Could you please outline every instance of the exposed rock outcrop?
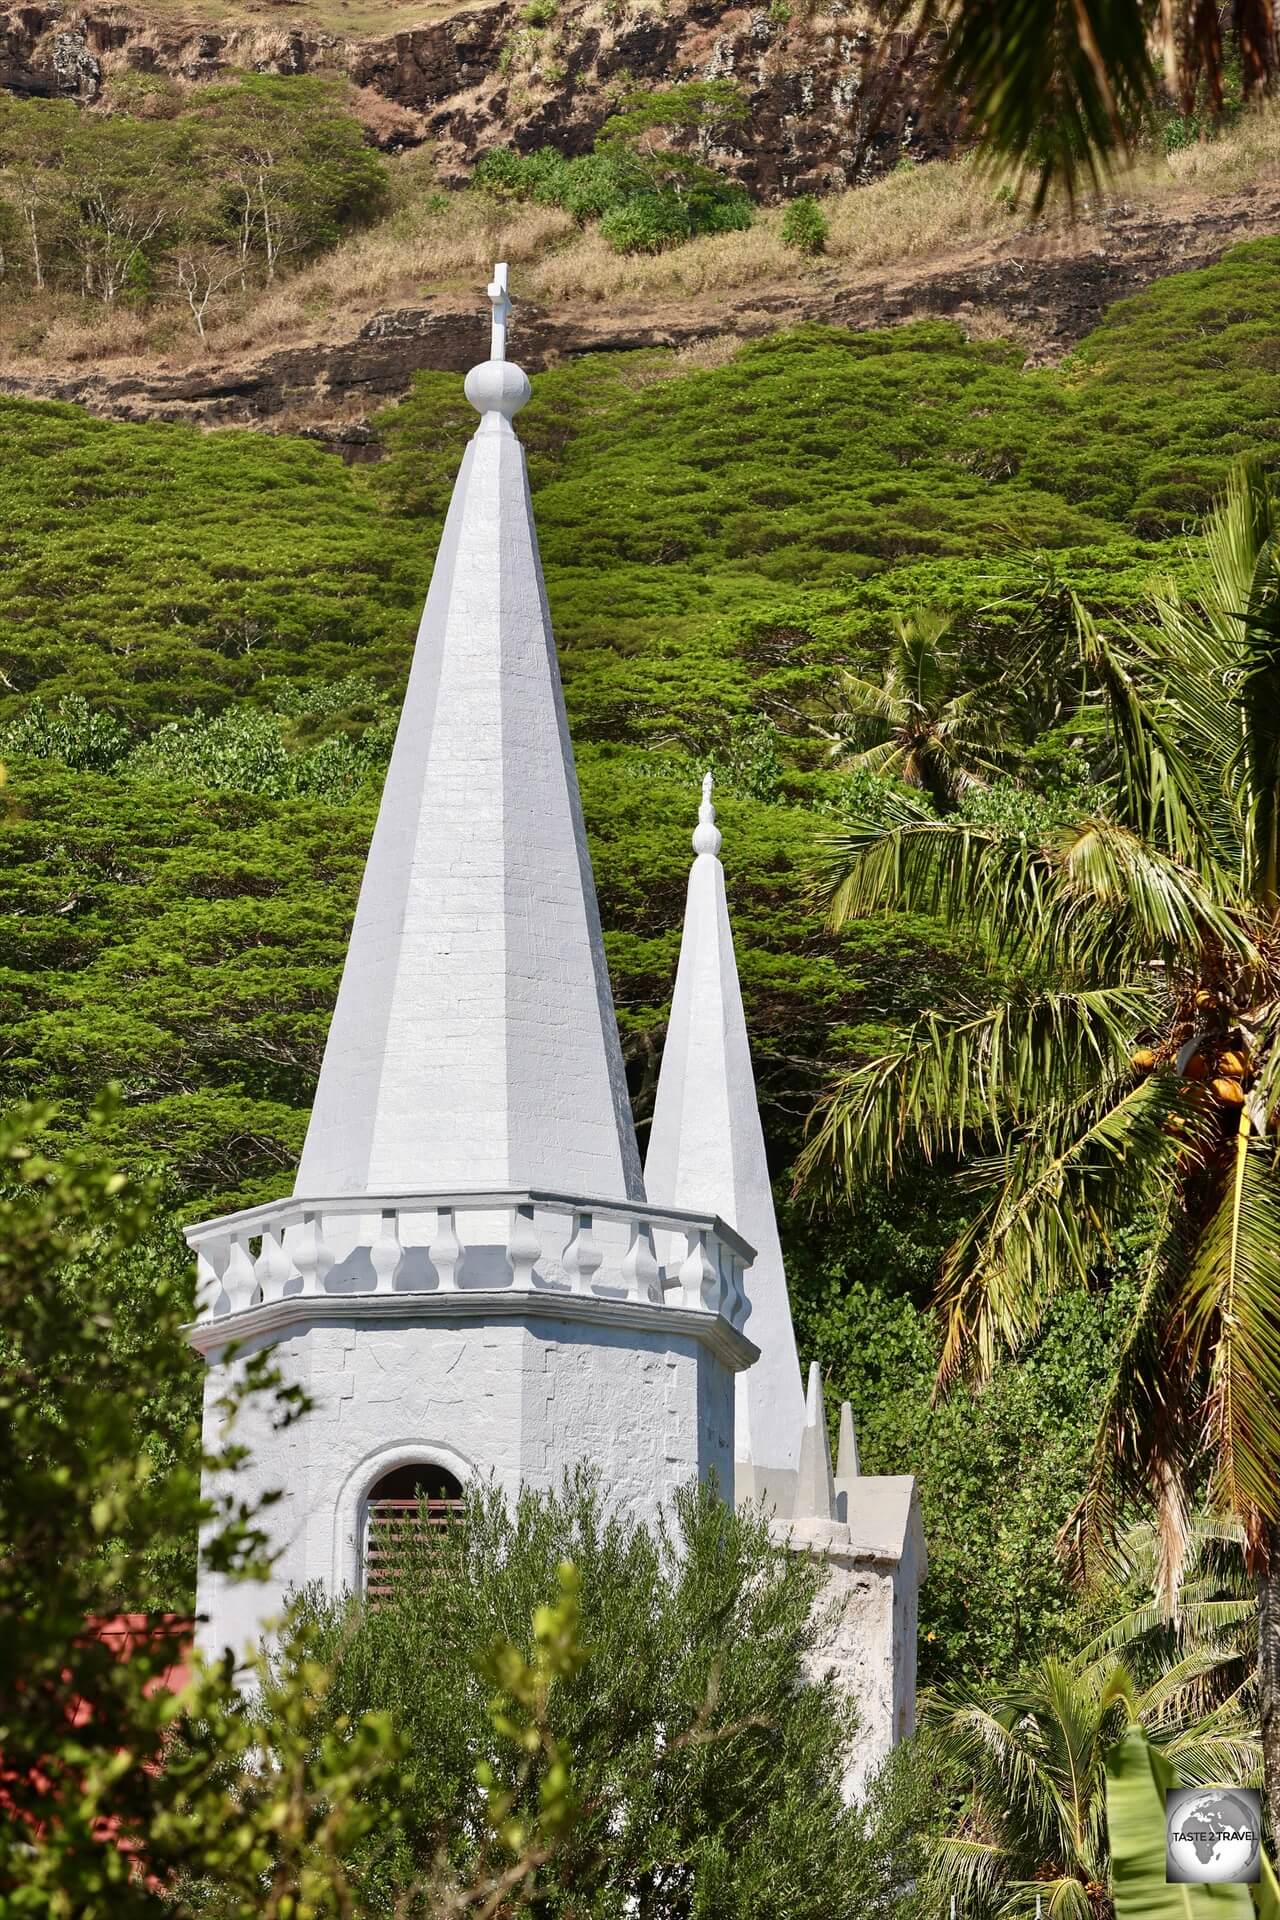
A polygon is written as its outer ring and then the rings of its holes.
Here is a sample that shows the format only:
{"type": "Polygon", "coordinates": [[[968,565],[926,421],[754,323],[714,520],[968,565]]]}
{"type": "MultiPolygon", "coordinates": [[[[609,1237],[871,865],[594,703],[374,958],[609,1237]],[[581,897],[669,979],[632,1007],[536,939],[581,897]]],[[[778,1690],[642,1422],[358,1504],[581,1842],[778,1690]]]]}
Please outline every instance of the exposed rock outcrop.
{"type": "Polygon", "coordinates": [[[282,73],[335,72],[411,113],[391,137],[432,139],[442,177],[450,185],[466,178],[478,150],[512,141],[524,150],[550,142],[571,153],[585,150],[621,95],[633,87],[719,77],[736,79],[749,103],[748,119],[731,144],[714,150],[717,163],[764,198],[843,187],[893,166],[905,151],[922,158],[951,150],[959,116],[930,98],[938,45],[910,48],[904,36],[885,33],[873,0],[835,0],[829,13],[793,12],[787,0],[751,7],[714,0],[671,0],[659,13],[649,0],[572,0],[541,28],[512,0],[492,0],[398,32],[365,39],[346,38],[298,20],[201,27],[118,0],[36,0],[0,12],[0,85],[24,93],[109,101],[114,76],[132,71],[164,73],[186,82],[209,80],[236,69],[282,73]]]}

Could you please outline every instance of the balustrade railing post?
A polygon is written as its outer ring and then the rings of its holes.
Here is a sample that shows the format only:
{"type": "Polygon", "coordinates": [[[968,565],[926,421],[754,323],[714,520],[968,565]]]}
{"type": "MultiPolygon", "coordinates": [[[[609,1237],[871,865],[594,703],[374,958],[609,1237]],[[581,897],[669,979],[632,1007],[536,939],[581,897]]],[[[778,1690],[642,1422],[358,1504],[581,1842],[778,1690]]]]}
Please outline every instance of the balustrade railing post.
{"type": "Polygon", "coordinates": [[[284,1249],[280,1235],[275,1230],[265,1229],[262,1235],[262,1245],[255,1266],[255,1273],[263,1304],[282,1298],[285,1286],[293,1273],[293,1264],[284,1249]]]}
{"type": "Polygon", "coordinates": [[[312,1295],[322,1292],[329,1273],[334,1263],[333,1253],[323,1238],[323,1223],[321,1214],[315,1210],[304,1210],[300,1245],[293,1261],[302,1278],[302,1294],[312,1295]]]}
{"type": "Polygon", "coordinates": [[[257,1286],[254,1262],[245,1241],[238,1235],[232,1240],[229,1256],[223,1278],[223,1285],[229,1300],[229,1311],[234,1314],[244,1311],[252,1305],[257,1286]]]}
{"type": "Polygon", "coordinates": [[[718,1312],[720,1304],[721,1285],[716,1266],[709,1256],[706,1245],[707,1229],[691,1225],[686,1228],[687,1252],[679,1273],[684,1302],[689,1307],[718,1312]]]}
{"type": "Polygon", "coordinates": [[[743,1330],[750,1315],[750,1307],[747,1285],[748,1263],[739,1255],[735,1253],[732,1258],[733,1295],[730,1306],[730,1320],[734,1328],[739,1331],[743,1330]]]}
{"type": "Polygon", "coordinates": [[[659,1265],[655,1253],[652,1228],[647,1221],[638,1220],[631,1223],[631,1240],[622,1263],[622,1271],[629,1297],[651,1304],[663,1304],[659,1265]]]}
{"type": "Polygon", "coordinates": [[[370,1248],[370,1259],[375,1277],[374,1292],[380,1294],[393,1293],[395,1279],[401,1263],[402,1249],[399,1232],[399,1215],[395,1208],[381,1210],[379,1233],[370,1248]]]}
{"type": "Polygon", "coordinates": [[[436,1229],[428,1246],[428,1258],[437,1277],[437,1284],[443,1291],[457,1290],[457,1272],[462,1250],[455,1228],[453,1208],[442,1205],[437,1211],[436,1229]]]}
{"type": "Polygon", "coordinates": [[[507,1249],[507,1257],[516,1290],[527,1291],[532,1288],[537,1265],[542,1256],[542,1243],[534,1223],[534,1209],[532,1204],[518,1204],[512,1208],[507,1249]]]}
{"type": "Polygon", "coordinates": [[[603,1251],[594,1236],[592,1213],[575,1210],[572,1217],[573,1233],[563,1255],[563,1263],[574,1291],[580,1293],[590,1293],[593,1280],[603,1261],[603,1251]]]}
{"type": "Polygon", "coordinates": [[[212,1243],[206,1242],[198,1246],[196,1254],[197,1264],[196,1299],[197,1313],[200,1318],[209,1319],[221,1317],[231,1311],[229,1296],[224,1286],[219,1264],[215,1264],[212,1243]]]}

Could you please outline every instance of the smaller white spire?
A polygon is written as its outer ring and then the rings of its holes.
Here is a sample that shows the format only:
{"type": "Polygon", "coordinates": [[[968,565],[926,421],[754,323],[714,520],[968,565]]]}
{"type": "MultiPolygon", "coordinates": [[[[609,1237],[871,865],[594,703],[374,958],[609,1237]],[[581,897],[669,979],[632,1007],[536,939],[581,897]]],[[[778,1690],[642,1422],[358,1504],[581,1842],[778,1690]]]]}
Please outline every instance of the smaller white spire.
{"type": "Polygon", "coordinates": [[[815,1360],[809,1368],[805,1410],[805,1423],[802,1430],[793,1517],[798,1521],[818,1520],[831,1521],[836,1518],[836,1500],[819,1366],[815,1360]]]}
{"type": "Polygon", "coordinates": [[[762,1356],[738,1378],[735,1394],[735,1459],[741,1487],[750,1483],[760,1490],[795,1471],[804,1415],[804,1397],[727,904],[710,772],[703,780],[678,967],[656,1096],[646,1164],[646,1190],[652,1204],[710,1210],[729,1222],[756,1248],[756,1257],[746,1277],[752,1337],[762,1356]]]}
{"type": "Polygon", "coordinates": [[[836,1473],[837,1483],[859,1477],[860,1469],[858,1446],[850,1402],[846,1401],[841,1403],[836,1473]]]}
{"type": "Polygon", "coordinates": [[[722,836],[716,825],[716,812],[711,800],[713,777],[711,772],[707,770],[702,783],[702,796],[699,812],[698,824],[692,836],[692,845],[696,854],[718,856],[722,846],[722,836]]]}

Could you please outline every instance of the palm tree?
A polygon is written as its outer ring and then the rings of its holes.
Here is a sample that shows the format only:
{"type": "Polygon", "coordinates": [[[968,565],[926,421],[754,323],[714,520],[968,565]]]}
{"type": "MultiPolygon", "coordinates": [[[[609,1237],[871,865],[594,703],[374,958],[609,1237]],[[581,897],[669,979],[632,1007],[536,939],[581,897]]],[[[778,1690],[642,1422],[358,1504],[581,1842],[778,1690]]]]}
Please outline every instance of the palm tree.
{"type": "Polygon", "coordinates": [[[1045,1661],[1017,1685],[987,1703],[946,1696],[925,1703],[921,1719],[939,1757],[964,1776],[968,1789],[964,1812],[952,1829],[932,1842],[927,1877],[939,1896],[956,1893],[965,1913],[984,1918],[1029,1913],[1038,1893],[1051,1920],[1101,1920],[1112,1913],[1105,1811],[1105,1756],[1130,1723],[1140,1724],[1187,1784],[1257,1777],[1258,1746],[1235,1717],[1221,1713],[1188,1725],[1170,1724],[1159,1682],[1142,1689],[1122,1659],[1099,1664],[1083,1657],[1045,1661]]]}
{"type": "Polygon", "coordinates": [[[1162,1723],[1181,1723],[1211,1714],[1231,1713],[1256,1721],[1257,1600],[1244,1563],[1242,1533],[1237,1523],[1197,1514],[1191,1526],[1176,1611],[1162,1605],[1159,1590],[1160,1543],[1154,1528],[1145,1521],[1128,1530],[1118,1545],[1129,1603],[1080,1653],[1081,1664],[1103,1666],[1121,1657],[1146,1689],[1150,1708],[1162,1723]]]}
{"type": "Polygon", "coordinates": [[[1034,209],[1037,213],[1055,183],[1073,197],[1082,172],[1096,185],[1111,164],[1130,155],[1147,124],[1171,94],[1190,115],[1203,88],[1211,112],[1222,112],[1228,55],[1221,35],[1224,14],[1229,21],[1246,98],[1267,90],[1278,70],[1274,0],[1232,0],[1229,9],[1188,0],[923,0],[897,0],[890,22],[910,27],[913,46],[940,28],[945,35],[935,88],[948,101],[963,100],[984,152],[993,159],[1027,168],[1036,178],[1034,209]]]}
{"type": "Polygon", "coordinates": [[[882,776],[892,776],[927,793],[941,811],[953,806],[971,786],[982,784],[998,767],[990,755],[996,734],[997,714],[991,687],[960,688],[956,656],[943,645],[951,629],[950,617],[936,611],[923,611],[912,616],[893,616],[893,645],[879,682],[845,672],[840,679],[845,709],[832,757],[882,776]]]}
{"type": "Polygon", "coordinates": [[[1081,615],[1084,646],[1106,693],[1116,746],[1116,773],[1091,814],[1038,833],[912,813],[850,827],[833,842],[833,922],[895,908],[931,913],[969,931],[999,969],[992,1004],[925,1012],[882,1056],[845,1077],[817,1116],[798,1177],[847,1183],[893,1175],[905,1153],[959,1162],[978,1204],[944,1261],[938,1298],[946,1323],[939,1382],[988,1374],[999,1350],[1025,1344],[1062,1287],[1089,1279],[1116,1232],[1140,1230],[1148,1250],[1136,1306],[1100,1418],[1087,1489],[1065,1542],[1080,1567],[1105,1563],[1127,1500],[1151,1500],[1160,1530],[1162,1595],[1176,1591],[1198,1477],[1207,1466],[1211,1508],[1239,1519],[1260,1608],[1259,1703],[1272,1818],[1280,1825],[1280,1186],[1274,1129],[1280,1104],[1280,541],[1275,503],[1258,468],[1242,466],[1208,522],[1190,590],[1159,584],[1146,622],[1105,635],[1081,615]]]}

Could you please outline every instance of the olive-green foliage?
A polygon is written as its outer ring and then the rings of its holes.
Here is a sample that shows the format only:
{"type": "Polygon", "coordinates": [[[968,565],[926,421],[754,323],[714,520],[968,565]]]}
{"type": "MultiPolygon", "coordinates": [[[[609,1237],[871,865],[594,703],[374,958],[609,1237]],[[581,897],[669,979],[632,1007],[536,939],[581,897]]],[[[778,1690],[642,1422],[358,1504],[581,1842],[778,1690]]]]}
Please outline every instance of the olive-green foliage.
{"type": "Polygon", "coordinates": [[[829,233],[828,222],[817,200],[812,195],[802,195],[791,202],[785,212],[781,227],[781,236],[784,243],[804,255],[815,256],[824,252],[829,233]]]}
{"type": "MultiPolygon", "coordinates": [[[[184,1658],[189,1622],[143,1622],[137,1609],[156,1581],[156,1552],[190,1554],[199,1523],[208,1523],[207,1554],[226,1572],[263,1568],[262,1504],[201,1501],[201,1449],[196,1429],[168,1460],[157,1458],[157,1397],[183,1372],[189,1288],[154,1245],[155,1181],[126,1179],[102,1151],[106,1106],[93,1117],[78,1148],[58,1157],[48,1109],[26,1107],[0,1117],[0,1479],[0,1748],[4,1756],[3,1816],[0,1820],[0,1915],[42,1920],[73,1914],[88,1920],[184,1920],[205,1907],[175,1895],[177,1877],[195,1874],[218,1891],[226,1920],[278,1920],[305,1910],[322,1919],[346,1911],[344,1857],[394,1825],[396,1739],[385,1721],[319,1721],[326,1675],[309,1656],[306,1633],[288,1631],[280,1675],[267,1687],[278,1737],[271,1766],[242,1707],[232,1661],[196,1670],[178,1697],[162,1677],[184,1658]],[[130,1615],[131,1647],[94,1631],[123,1610],[130,1615]]],[[[282,1422],[301,1409],[297,1390],[281,1391],[260,1356],[250,1363],[245,1390],[275,1391],[282,1422]]],[[[234,1450],[206,1463],[231,1469],[234,1450]]]]}
{"type": "MultiPolygon", "coordinates": [[[[849,1716],[828,1682],[808,1678],[805,1659],[814,1645],[819,1564],[773,1546],[760,1519],[734,1513],[709,1489],[678,1495],[670,1531],[656,1539],[641,1525],[605,1514],[591,1480],[581,1477],[549,1495],[525,1491],[513,1517],[496,1488],[472,1493],[461,1526],[404,1560],[392,1595],[374,1610],[310,1599],[319,1652],[336,1670],[331,1706],[352,1716],[374,1709],[388,1713],[415,1755],[414,1781],[402,1805],[402,1850],[393,1872],[380,1865],[362,1890],[365,1912],[386,1913],[442,1849],[462,1876],[473,1872],[478,1833],[459,1819],[484,1739],[491,1682],[475,1665],[475,1649],[506,1639],[532,1654],[528,1625],[535,1606],[555,1592],[558,1565],[570,1560],[581,1581],[583,1665],[558,1679],[549,1696],[550,1731],[570,1754],[578,1816],[541,1886],[540,1914],[607,1915],[627,1911],[786,1920],[872,1916],[886,1909],[892,1873],[840,1796],[840,1756],[849,1716]]],[[[507,1755],[494,1765],[495,1782],[522,1801],[516,1759],[507,1755]]]]}
{"type": "Polygon", "coordinates": [[[182,303],[201,327],[209,300],[228,285],[259,285],[336,242],[345,230],[377,209],[387,189],[386,169],[343,104],[342,88],[322,78],[245,75],[229,83],[199,87],[186,97],[163,98],[164,112],[155,113],[156,96],[136,88],[125,99],[139,111],[87,115],[74,102],[0,98],[0,220],[5,238],[0,283],[11,295],[27,289],[63,289],[103,303],[168,297],[182,303]]]}
{"type": "Polygon", "coordinates": [[[840,1224],[808,1224],[793,1211],[782,1215],[801,1350],[822,1362],[832,1423],[842,1398],[852,1403],[864,1472],[917,1475],[930,1570],[921,1598],[920,1668],[922,1683],[957,1682],[979,1694],[985,1688],[1088,1636],[1096,1606],[1064,1584],[1055,1539],[1082,1491],[1097,1397],[1106,1385],[1133,1291],[1137,1248],[1118,1252],[1108,1289],[1063,1299],[1021,1364],[1003,1367],[982,1395],[929,1404],[941,1341],[927,1302],[940,1255],[959,1222],[961,1201],[942,1178],[921,1176],[893,1205],[883,1193],[867,1192],[840,1224]]]}
{"type": "MultiPolygon", "coordinates": [[[[676,377],[665,355],[596,357],[540,375],[522,420],[618,1006],[639,1118],[647,1119],[674,967],[700,775],[713,762],[732,910],[771,1156],[780,1176],[831,1065],[859,1059],[922,1006],[954,999],[973,967],[970,949],[925,920],[886,917],[828,936],[808,894],[818,836],[862,793],[829,759],[842,711],[837,668],[878,675],[898,612],[945,607],[963,672],[980,680],[1011,654],[1066,631],[1072,588],[1102,613],[1136,605],[1152,563],[1180,566],[1181,535],[1244,444],[1269,452],[1278,432],[1263,332],[1280,332],[1280,242],[1260,241],[1119,306],[1058,372],[1022,373],[1018,354],[936,323],[872,335],[810,329],[745,348],[728,366],[676,377]]],[[[110,1139],[128,1163],[170,1162],[176,1207],[197,1213],[282,1192],[299,1147],[437,531],[473,417],[453,376],[426,373],[380,424],[386,460],[360,471],[289,438],[105,424],[67,407],[0,401],[0,756],[9,766],[0,880],[0,1093],[53,1092],[75,1112],[108,1074],[125,1089],[110,1139]]],[[[1052,1562],[1057,1493],[993,1548],[995,1460],[1021,1474],[1040,1443],[1016,1438],[1024,1413],[1053,1463],[1056,1388],[1042,1412],[1039,1376],[931,1415],[924,1407],[932,1350],[922,1311],[947,1232],[929,1188],[865,1226],[893,1278],[863,1265],[860,1234],[824,1221],[787,1231],[803,1343],[873,1429],[880,1386],[860,1350],[906,1345],[872,1460],[921,1473],[935,1566],[923,1603],[939,1665],[985,1671],[980,1609],[996,1618],[993,1661],[1031,1657],[1068,1611],[1052,1562]],[[881,1284],[882,1302],[866,1307],[849,1276],[881,1284]],[[966,1582],[983,1600],[963,1618],[966,1582]]],[[[1098,737],[1084,719],[1053,717],[1060,690],[1046,681],[1010,750],[1045,788],[1088,779],[1098,737]]],[[[1062,1364],[1088,1393],[1094,1359],[1083,1331],[1062,1364]]],[[[1017,810],[1027,793],[1004,785],[983,804],[1017,810]]]]}
{"type": "Polygon", "coordinates": [[[570,158],[547,146],[524,155],[510,148],[493,149],[480,156],[473,174],[477,185],[489,191],[562,207],[581,223],[598,218],[602,235],[619,252],[657,252],[700,233],[739,230],[751,225],[751,204],[746,191],[691,155],[664,143],[670,135],[709,134],[722,125],[741,122],[746,102],[730,82],[694,82],[637,97],[605,123],[591,153],[570,158]]]}

